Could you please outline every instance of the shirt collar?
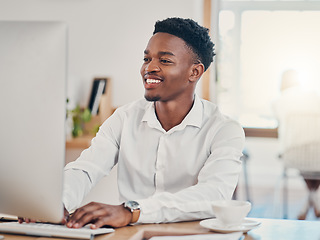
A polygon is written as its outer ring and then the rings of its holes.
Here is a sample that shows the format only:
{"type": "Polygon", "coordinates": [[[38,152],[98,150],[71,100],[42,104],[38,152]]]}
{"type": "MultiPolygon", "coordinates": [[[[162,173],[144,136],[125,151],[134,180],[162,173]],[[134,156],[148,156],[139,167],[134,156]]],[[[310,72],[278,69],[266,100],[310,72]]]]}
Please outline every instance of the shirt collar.
{"type": "Polygon", "coordinates": [[[162,131],[163,129],[160,123],[157,118],[155,111],[154,102],[148,102],[148,104],[145,111],[144,115],[141,121],[142,122],[148,122],[146,123],[150,126],[149,127],[158,129],[162,131]]]}
{"type": "MultiPolygon", "coordinates": [[[[181,123],[168,131],[168,132],[185,129],[184,128],[188,125],[193,126],[200,128],[201,128],[203,116],[203,106],[201,101],[197,94],[195,97],[194,103],[190,111],[181,123]]],[[[156,128],[163,131],[163,129],[161,125],[156,116],[155,111],[154,102],[150,102],[146,109],[145,113],[141,121],[143,122],[147,122],[147,124],[151,127],[156,128]]]]}
{"type": "Polygon", "coordinates": [[[201,128],[203,116],[203,105],[200,98],[199,99],[198,95],[195,95],[195,98],[194,103],[190,111],[184,119],[180,125],[182,124],[194,126],[200,128],[201,128]]]}

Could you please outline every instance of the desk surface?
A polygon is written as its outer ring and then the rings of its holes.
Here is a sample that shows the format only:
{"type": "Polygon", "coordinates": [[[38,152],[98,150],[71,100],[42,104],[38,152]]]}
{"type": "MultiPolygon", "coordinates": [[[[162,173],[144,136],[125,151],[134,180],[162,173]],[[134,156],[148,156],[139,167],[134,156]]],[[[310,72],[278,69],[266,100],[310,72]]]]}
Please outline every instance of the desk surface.
{"type": "MultiPolygon", "coordinates": [[[[308,221],[273,219],[255,219],[263,222],[259,227],[248,232],[245,236],[244,240],[275,240],[273,239],[282,240],[320,240],[320,221],[308,221]]],[[[141,239],[137,236],[142,236],[142,231],[155,232],[163,231],[174,232],[182,232],[200,234],[213,233],[199,225],[199,220],[194,222],[189,222],[165,224],[152,224],[129,226],[117,229],[114,233],[112,233],[96,237],[95,240],[110,240],[141,239]]],[[[31,237],[5,234],[0,234],[5,236],[5,240],[49,240],[58,239],[62,240],[62,238],[31,237]]]]}

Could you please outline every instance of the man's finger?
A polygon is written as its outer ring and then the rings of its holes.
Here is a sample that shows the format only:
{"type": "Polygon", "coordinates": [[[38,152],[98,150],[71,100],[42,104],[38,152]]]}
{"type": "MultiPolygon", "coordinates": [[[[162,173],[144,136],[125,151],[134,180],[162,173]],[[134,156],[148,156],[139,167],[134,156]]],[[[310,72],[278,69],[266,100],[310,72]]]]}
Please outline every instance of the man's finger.
{"type": "MultiPolygon", "coordinates": [[[[82,214],[80,218],[75,219],[75,222],[73,223],[73,227],[77,228],[82,227],[87,224],[90,223],[95,223],[99,218],[109,216],[108,211],[102,208],[96,208],[96,209],[92,211],[88,211],[82,214]]],[[[88,209],[87,207],[86,211],[88,209]]]]}
{"type": "Polygon", "coordinates": [[[66,224],[67,223],[70,216],[69,212],[65,209],[67,208],[64,208],[64,216],[61,222],[61,224],[66,224]]]}
{"type": "Polygon", "coordinates": [[[103,226],[108,225],[113,225],[111,224],[115,222],[113,221],[112,220],[112,216],[105,216],[107,217],[102,217],[96,220],[90,227],[92,229],[97,229],[103,226]]]}
{"type": "Polygon", "coordinates": [[[93,229],[99,228],[105,225],[109,225],[115,227],[120,227],[128,225],[130,222],[132,217],[132,213],[122,205],[110,205],[99,203],[91,203],[87,205],[76,210],[69,219],[66,225],[71,228],[79,228],[89,223],[93,223],[91,227],[93,229]]]}
{"type": "Polygon", "coordinates": [[[78,228],[83,226],[88,223],[90,223],[93,219],[92,213],[101,207],[98,204],[94,203],[90,203],[80,208],[75,211],[69,219],[67,223],[67,226],[73,228],[78,228]]]}

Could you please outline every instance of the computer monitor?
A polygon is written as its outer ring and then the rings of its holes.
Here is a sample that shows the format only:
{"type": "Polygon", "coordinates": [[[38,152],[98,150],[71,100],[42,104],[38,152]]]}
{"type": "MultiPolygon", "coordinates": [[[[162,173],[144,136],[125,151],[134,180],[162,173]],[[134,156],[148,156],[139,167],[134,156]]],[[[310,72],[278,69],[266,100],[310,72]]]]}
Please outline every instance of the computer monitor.
{"type": "Polygon", "coordinates": [[[63,216],[62,194],[63,182],[63,169],[65,161],[65,133],[66,103],[67,41],[67,29],[66,24],[58,22],[38,22],[0,21],[0,148],[0,213],[53,222],[60,222],[63,216]]]}

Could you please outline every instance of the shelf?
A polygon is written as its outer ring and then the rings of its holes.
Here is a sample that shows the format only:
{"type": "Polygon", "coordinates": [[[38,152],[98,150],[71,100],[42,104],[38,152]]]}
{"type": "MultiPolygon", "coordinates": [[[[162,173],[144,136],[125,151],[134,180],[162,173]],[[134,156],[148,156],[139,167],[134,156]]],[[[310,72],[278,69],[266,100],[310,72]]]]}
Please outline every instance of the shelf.
{"type": "Polygon", "coordinates": [[[79,137],[73,138],[71,139],[66,141],[66,149],[76,148],[81,149],[85,149],[89,147],[91,143],[91,141],[94,136],[92,135],[84,135],[79,137]]]}
{"type": "Polygon", "coordinates": [[[244,129],[246,138],[247,137],[257,137],[274,138],[278,138],[278,129],[276,128],[251,128],[245,127],[244,129]]]}

